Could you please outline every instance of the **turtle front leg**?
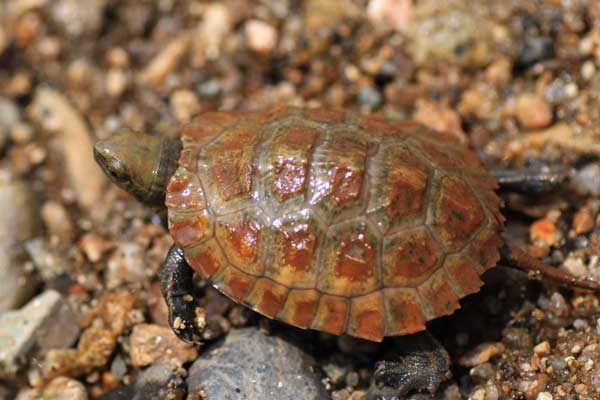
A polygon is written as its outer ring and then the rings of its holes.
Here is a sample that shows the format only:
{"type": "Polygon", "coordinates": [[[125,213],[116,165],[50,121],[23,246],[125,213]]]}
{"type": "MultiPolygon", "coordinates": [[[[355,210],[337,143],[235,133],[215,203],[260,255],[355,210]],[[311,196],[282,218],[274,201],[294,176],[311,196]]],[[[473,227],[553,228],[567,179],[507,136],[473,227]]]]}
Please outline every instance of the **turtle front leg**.
{"type": "Polygon", "coordinates": [[[183,340],[190,343],[198,343],[200,340],[200,333],[203,328],[205,323],[203,314],[194,297],[193,277],[194,271],[187,263],[184,257],[182,250],[173,245],[170,249],[159,273],[161,284],[161,291],[167,305],[169,312],[169,324],[178,337],[183,340]]]}
{"type": "Polygon", "coordinates": [[[451,377],[450,368],[450,357],[445,349],[428,331],[397,338],[394,347],[401,349],[397,352],[389,354],[377,363],[370,388],[367,396],[367,400],[392,399],[398,399],[413,391],[427,390],[431,393],[435,392],[440,384],[451,377]]]}

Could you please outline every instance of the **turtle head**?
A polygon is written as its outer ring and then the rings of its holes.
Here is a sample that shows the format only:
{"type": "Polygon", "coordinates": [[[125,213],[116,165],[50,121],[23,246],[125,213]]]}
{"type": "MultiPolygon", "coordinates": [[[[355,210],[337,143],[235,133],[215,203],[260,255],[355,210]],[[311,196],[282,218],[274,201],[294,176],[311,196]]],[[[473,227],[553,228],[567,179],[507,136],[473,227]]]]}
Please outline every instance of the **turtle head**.
{"type": "Polygon", "coordinates": [[[98,141],[94,147],[94,156],[97,162],[112,181],[147,205],[159,207],[164,205],[166,187],[170,177],[176,171],[181,145],[181,141],[177,140],[129,131],[122,131],[115,134],[108,139],[98,141]]]}

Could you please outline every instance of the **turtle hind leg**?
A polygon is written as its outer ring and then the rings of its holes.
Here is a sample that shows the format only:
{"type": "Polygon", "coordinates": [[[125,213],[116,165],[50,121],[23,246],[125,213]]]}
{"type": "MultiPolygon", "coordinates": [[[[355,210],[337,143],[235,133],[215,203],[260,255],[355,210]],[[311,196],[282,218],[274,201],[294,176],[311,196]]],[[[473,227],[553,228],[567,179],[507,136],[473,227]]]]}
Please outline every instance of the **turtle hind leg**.
{"type": "Polygon", "coordinates": [[[440,384],[451,377],[450,368],[450,358],[444,347],[428,332],[424,331],[416,334],[396,338],[394,347],[400,350],[389,354],[376,364],[371,385],[368,391],[367,400],[404,398],[409,392],[426,390],[431,393],[435,392],[440,384]]]}
{"type": "Polygon", "coordinates": [[[159,273],[161,284],[161,291],[167,305],[169,312],[169,324],[178,337],[183,340],[190,343],[196,343],[200,342],[200,333],[204,326],[204,318],[194,296],[193,271],[184,258],[183,251],[176,246],[172,246],[170,249],[159,273]]]}
{"type": "Polygon", "coordinates": [[[556,166],[540,166],[517,169],[491,169],[490,172],[498,182],[501,190],[505,191],[523,193],[529,194],[534,193],[545,193],[555,190],[563,185],[572,173],[572,167],[556,166]]]}

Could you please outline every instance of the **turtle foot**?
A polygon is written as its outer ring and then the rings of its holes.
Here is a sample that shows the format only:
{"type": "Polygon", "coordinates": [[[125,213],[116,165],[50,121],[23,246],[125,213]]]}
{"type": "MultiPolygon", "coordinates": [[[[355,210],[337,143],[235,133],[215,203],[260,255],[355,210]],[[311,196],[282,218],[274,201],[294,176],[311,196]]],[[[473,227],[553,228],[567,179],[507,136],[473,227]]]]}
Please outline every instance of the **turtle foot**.
{"type": "Polygon", "coordinates": [[[367,395],[367,400],[390,400],[404,398],[409,392],[428,390],[431,394],[435,392],[440,384],[450,378],[450,359],[447,352],[440,343],[427,332],[420,333],[397,339],[399,351],[388,355],[376,364],[372,382],[367,395]]]}

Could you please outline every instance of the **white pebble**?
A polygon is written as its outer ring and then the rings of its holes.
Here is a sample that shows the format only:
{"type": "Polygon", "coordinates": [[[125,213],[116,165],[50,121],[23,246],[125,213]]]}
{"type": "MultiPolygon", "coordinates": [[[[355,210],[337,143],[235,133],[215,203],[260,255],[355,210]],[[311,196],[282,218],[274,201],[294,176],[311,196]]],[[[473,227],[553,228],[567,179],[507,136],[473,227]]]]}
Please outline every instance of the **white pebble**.
{"type": "Polygon", "coordinates": [[[270,53],[274,48],[277,41],[277,31],[270,25],[262,21],[253,19],[255,20],[249,20],[245,25],[245,35],[248,46],[255,51],[263,53],[270,53]]]}
{"type": "Polygon", "coordinates": [[[536,400],[552,400],[553,398],[553,396],[548,392],[541,392],[537,395],[536,400]]]}

